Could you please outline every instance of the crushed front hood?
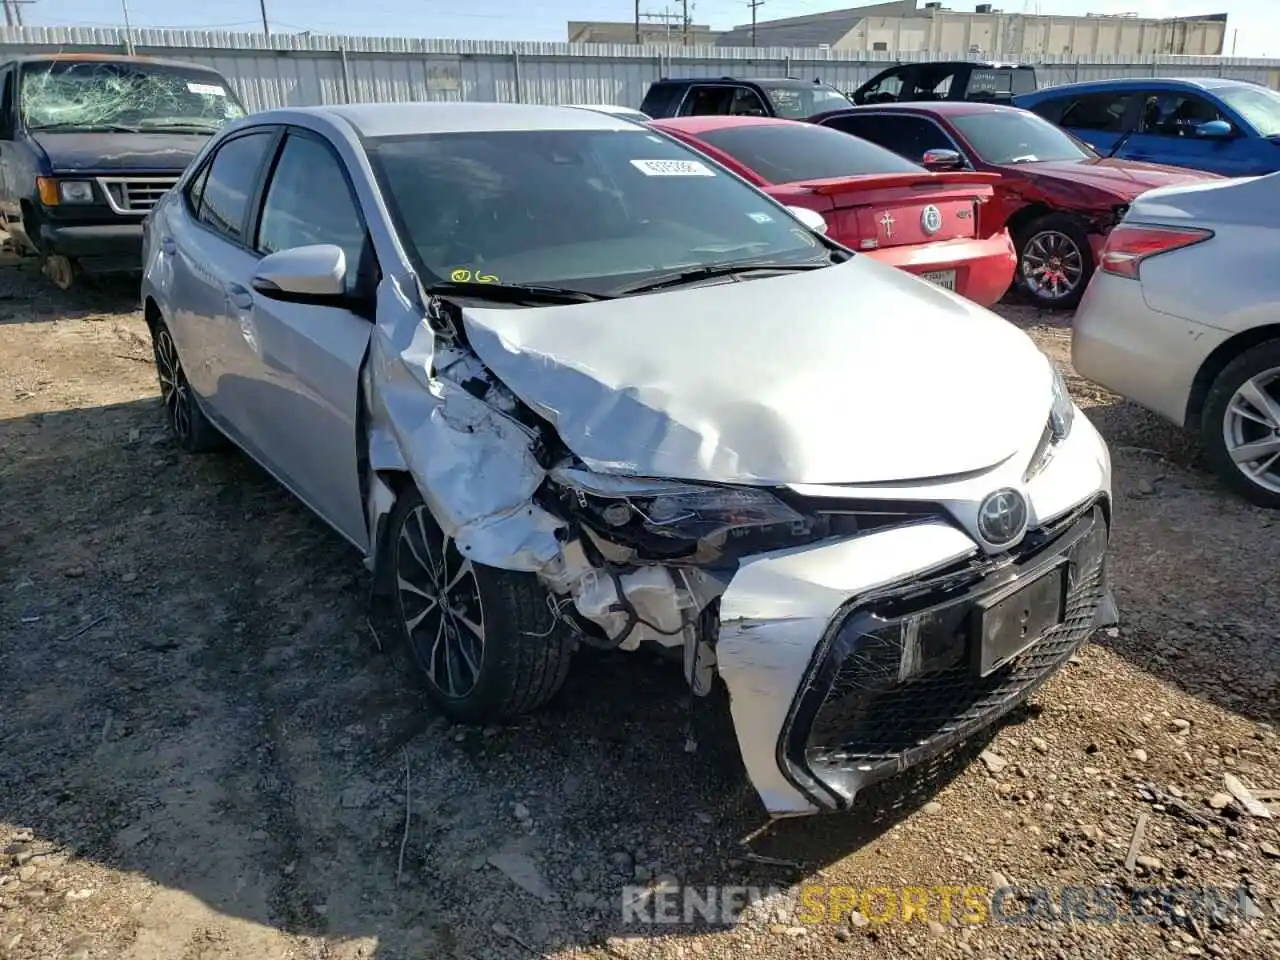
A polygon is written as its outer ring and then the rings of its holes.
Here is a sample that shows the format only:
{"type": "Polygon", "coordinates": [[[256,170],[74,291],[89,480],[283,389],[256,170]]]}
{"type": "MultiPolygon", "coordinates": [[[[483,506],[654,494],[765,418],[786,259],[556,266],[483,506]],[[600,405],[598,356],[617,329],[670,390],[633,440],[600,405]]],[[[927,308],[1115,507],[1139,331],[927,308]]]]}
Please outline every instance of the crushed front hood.
{"type": "Polygon", "coordinates": [[[566,445],[594,471],[699,481],[758,484],[861,484],[947,476],[990,468],[1039,440],[1051,401],[1051,369],[1029,338],[997,316],[963,299],[859,255],[844,264],[816,271],[685,288],[609,301],[537,308],[467,308],[463,312],[467,335],[476,354],[517,396],[555,426],[566,445]]]}
{"type": "Polygon", "coordinates": [[[1072,185],[1085,185],[1109,192],[1121,200],[1130,201],[1148,189],[1201,182],[1217,179],[1217,175],[1183,168],[1110,158],[1064,161],[1046,161],[1028,164],[1010,165],[1003,168],[1016,175],[1025,176],[1032,180],[1046,180],[1072,185]]]}

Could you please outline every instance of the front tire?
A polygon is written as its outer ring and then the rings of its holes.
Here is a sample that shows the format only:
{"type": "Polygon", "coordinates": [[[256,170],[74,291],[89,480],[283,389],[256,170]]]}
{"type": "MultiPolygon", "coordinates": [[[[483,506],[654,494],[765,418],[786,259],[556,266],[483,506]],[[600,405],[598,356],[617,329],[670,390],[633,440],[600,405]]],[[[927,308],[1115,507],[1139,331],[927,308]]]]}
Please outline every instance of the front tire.
{"type": "Polygon", "coordinates": [[[1208,394],[1201,418],[1202,442],[1211,465],[1224,482],[1242,497],[1260,506],[1280,509],[1280,339],[1249,348],[1225,367],[1215,380],[1208,394]]]}
{"type": "Polygon", "coordinates": [[[1049,214],[1035,220],[1019,229],[1015,238],[1018,282],[1029,299],[1039,307],[1053,309],[1071,309],[1078,305],[1095,267],[1086,229],[1078,219],[1064,214],[1049,214]]]}
{"type": "Polygon", "coordinates": [[[401,493],[388,525],[388,556],[392,593],[391,604],[397,631],[421,670],[430,699],[440,711],[454,721],[476,724],[499,722],[540,708],[560,689],[567,675],[575,643],[552,611],[549,593],[534,574],[502,570],[473,563],[439,527],[415,488],[401,493]]]}
{"type": "Polygon", "coordinates": [[[196,399],[188,381],[173,338],[163,320],[156,319],[152,328],[153,350],[166,418],[170,431],[181,448],[189,453],[204,453],[222,448],[225,443],[223,436],[205,415],[196,399]]]}

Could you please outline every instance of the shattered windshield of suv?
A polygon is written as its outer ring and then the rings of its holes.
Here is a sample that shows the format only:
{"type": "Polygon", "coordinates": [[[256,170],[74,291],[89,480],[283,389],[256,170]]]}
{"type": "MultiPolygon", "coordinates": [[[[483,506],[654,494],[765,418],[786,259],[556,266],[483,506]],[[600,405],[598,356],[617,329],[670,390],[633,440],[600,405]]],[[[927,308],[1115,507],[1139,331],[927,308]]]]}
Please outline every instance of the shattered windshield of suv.
{"type": "Polygon", "coordinates": [[[25,125],[31,130],[108,131],[213,132],[229,121],[246,115],[244,108],[216,74],[164,65],[122,61],[67,60],[27,65],[23,71],[20,93],[20,108],[25,125]]]}

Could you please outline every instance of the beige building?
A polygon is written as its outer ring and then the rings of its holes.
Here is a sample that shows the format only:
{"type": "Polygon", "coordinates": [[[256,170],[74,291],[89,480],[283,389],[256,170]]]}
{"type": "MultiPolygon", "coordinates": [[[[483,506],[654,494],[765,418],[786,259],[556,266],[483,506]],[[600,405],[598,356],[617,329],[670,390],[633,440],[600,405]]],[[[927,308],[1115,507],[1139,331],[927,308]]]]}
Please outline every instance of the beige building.
{"type": "Polygon", "coordinates": [[[1159,19],[1124,15],[1055,16],[1004,12],[991,3],[976,3],[964,11],[932,1],[917,8],[916,0],[897,1],[784,19],[738,26],[715,37],[719,46],[752,46],[771,47],[825,47],[845,51],[876,51],[948,55],[963,54],[992,58],[1034,57],[1038,55],[1127,57],[1158,54],[1217,55],[1223,53],[1227,27],[1227,14],[1159,19]]]}

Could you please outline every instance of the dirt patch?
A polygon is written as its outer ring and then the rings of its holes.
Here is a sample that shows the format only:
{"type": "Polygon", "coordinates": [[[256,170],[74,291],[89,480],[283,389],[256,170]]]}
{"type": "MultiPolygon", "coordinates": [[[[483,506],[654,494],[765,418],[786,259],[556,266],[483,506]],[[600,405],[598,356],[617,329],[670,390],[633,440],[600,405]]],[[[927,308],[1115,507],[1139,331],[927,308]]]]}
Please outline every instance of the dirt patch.
{"type": "MultiPolygon", "coordinates": [[[[741,843],[765,824],[713,705],[697,703],[698,751],[684,751],[689,708],[677,670],[646,657],[582,657],[553,707],[510,728],[462,731],[433,717],[405,665],[366,628],[368,582],[354,553],[240,455],[182,456],[164,436],[145,325],[128,288],[57,294],[29,272],[6,269],[0,293],[0,545],[4,561],[0,701],[0,956],[9,960],[319,958],[733,957],[912,956],[946,957],[1275,956],[1280,952],[1280,823],[1209,805],[1228,772],[1254,790],[1280,789],[1280,747],[1271,728],[1280,694],[1280,543],[1273,516],[1222,493],[1181,433],[1073,376],[1070,384],[1113,446],[1117,493],[1114,565],[1123,626],[1101,637],[984,746],[987,755],[854,817],[778,824],[741,843]],[[1180,916],[1153,907],[1154,922],[1072,922],[1060,899],[1029,914],[1026,897],[1007,907],[1025,921],[943,922],[935,894],[925,921],[881,923],[862,915],[812,927],[762,905],[731,931],[674,925],[661,933],[622,922],[621,888],[658,879],[696,885],[1015,886],[1056,891],[1116,884],[1124,904],[1142,886],[1247,889],[1245,907],[1180,916]],[[1146,821],[1133,872],[1124,865],[1141,814],[1146,821]]],[[[1069,330],[1060,318],[1013,306],[1001,310],[1058,360],[1069,358],[1069,330]]]]}

